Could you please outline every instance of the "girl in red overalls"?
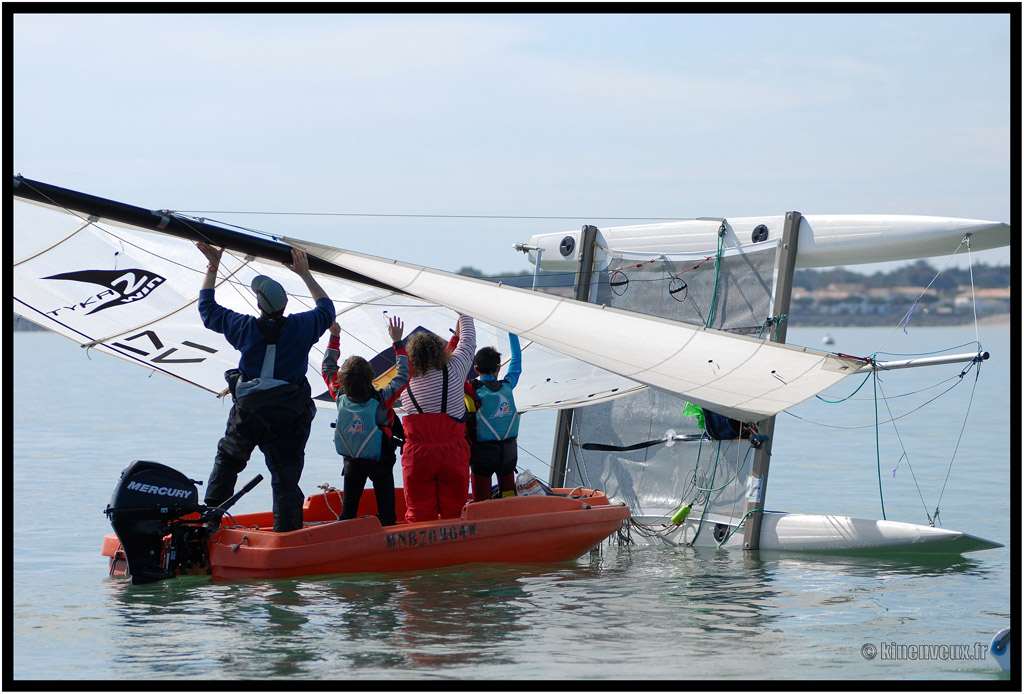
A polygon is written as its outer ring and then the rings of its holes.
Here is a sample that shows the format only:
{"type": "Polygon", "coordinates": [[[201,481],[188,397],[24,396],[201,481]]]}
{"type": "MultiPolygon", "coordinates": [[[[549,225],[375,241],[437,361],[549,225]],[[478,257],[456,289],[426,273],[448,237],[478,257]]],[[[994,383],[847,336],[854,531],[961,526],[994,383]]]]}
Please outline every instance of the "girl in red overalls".
{"type": "Polygon", "coordinates": [[[401,397],[402,408],[407,413],[403,420],[406,438],[402,454],[403,483],[407,508],[405,518],[409,523],[446,518],[458,518],[468,499],[470,450],[465,431],[466,412],[463,385],[472,364],[476,348],[475,326],[471,317],[460,315],[457,325],[458,346],[446,356],[446,342],[429,331],[417,331],[407,340],[406,348],[409,355],[411,378],[401,397]]]}

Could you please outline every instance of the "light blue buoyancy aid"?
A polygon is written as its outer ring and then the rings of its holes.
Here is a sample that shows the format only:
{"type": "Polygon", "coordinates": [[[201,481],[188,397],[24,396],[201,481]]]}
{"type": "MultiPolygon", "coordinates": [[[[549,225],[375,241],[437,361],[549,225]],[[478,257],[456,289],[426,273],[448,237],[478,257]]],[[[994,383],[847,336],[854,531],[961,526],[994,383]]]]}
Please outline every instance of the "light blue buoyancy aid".
{"type": "Polygon", "coordinates": [[[476,394],[480,404],[476,412],[478,441],[498,441],[517,437],[520,416],[517,411],[512,393],[512,385],[505,381],[481,381],[477,380],[476,394]],[[495,389],[496,384],[501,386],[495,389]]]}
{"type": "Polygon", "coordinates": [[[338,414],[334,438],[336,450],[340,455],[368,460],[380,460],[383,435],[376,420],[379,404],[378,397],[372,396],[364,403],[355,403],[342,393],[337,397],[338,414]]]}

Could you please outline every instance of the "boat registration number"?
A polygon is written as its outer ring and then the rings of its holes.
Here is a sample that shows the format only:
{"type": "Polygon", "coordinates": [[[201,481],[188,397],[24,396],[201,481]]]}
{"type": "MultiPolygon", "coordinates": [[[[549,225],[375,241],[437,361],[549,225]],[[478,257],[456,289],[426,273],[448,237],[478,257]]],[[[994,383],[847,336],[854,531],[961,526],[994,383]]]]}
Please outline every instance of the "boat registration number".
{"type": "Polygon", "coordinates": [[[456,541],[474,536],[476,532],[475,523],[468,523],[445,527],[389,533],[387,537],[387,549],[394,549],[419,546],[423,546],[456,541]]]}

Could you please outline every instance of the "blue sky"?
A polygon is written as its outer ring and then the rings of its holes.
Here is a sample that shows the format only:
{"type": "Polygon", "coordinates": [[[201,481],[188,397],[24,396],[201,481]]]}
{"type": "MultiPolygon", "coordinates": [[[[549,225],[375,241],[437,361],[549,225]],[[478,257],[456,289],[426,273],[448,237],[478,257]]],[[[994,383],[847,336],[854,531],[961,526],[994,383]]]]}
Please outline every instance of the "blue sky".
{"type": "MultiPolygon", "coordinates": [[[[538,233],[565,231],[591,222],[607,228],[645,218],[735,217],[786,212],[927,214],[1011,222],[1011,156],[1010,63],[1021,59],[1011,48],[1009,14],[240,14],[17,14],[14,21],[13,173],[135,205],[200,212],[215,220],[449,270],[469,264],[491,273],[532,269],[512,245],[538,233]],[[240,214],[236,212],[301,212],[321,215],[240,214]],[[450,217],[356,215],[445,215],[450,217]]],[[[975,253],[976,261],[1009,263],[1011,249],[975,253]]]]}

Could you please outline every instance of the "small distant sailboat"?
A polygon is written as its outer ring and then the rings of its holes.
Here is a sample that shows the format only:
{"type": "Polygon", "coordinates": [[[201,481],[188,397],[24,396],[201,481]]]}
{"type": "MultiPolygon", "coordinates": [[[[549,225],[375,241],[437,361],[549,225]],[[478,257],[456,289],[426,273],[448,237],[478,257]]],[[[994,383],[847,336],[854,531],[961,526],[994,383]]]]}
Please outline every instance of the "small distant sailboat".
{"type": "Polygon", "coordinates": [[[829,334],[825,334],[822,339],[822,345],[833,345],[835,342],[834,338],[829,334]]]}

